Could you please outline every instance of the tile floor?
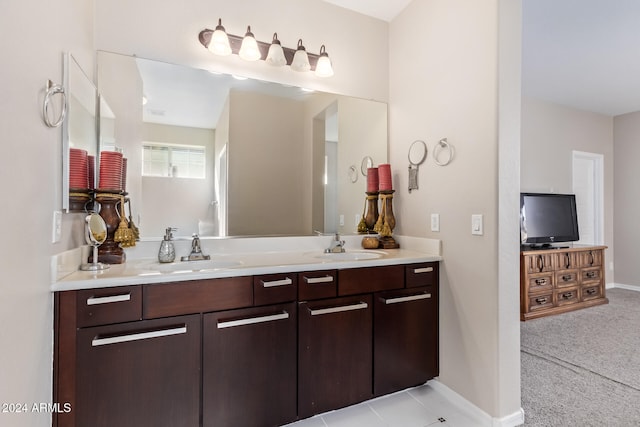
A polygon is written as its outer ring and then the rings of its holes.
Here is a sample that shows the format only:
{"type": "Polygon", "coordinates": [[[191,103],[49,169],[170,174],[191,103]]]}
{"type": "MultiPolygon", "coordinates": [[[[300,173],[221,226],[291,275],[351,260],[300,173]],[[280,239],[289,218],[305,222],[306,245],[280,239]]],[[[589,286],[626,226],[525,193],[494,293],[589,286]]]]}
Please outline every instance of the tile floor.
{"type": "Polygon", "coordinates": [[[429,426],[448,427],[477,427],[479,423],[463,410],[455,405],[433,389],[428,384],[378,398],[338,410],[325,413],[287,425],[287,427],[425,427],[429,426]]]}

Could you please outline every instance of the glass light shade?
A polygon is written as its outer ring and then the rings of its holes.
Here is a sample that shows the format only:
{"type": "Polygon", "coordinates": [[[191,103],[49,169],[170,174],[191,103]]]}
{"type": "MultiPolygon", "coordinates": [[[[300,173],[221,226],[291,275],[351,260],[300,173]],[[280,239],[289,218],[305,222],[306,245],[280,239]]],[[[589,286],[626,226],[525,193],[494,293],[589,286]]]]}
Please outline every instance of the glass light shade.
{"type": "Polygon", "coordinates": [[[229,39],[224,28],[221,24],[221,20],[220,18],[218,24],[216,27],[215,31],[212,33],[208,48],[212,53],[223,56],[230,55],[232,52],[230,45],[229,39]]]}
{"type": "Polygon", "coordinates": [[[310,70],[310,65],[306,51],[302,44],[302,40],[299,40],[297,49],[294,55],[291,65],[291,69],[295,71],[301,72],[305,72],[310,70]]]}
{"type": "Polygon", "coordinates": [[[284,51],[279,40],[277,38],[277,33],[274,35],[272,43],[269,48],[267,57],[266,61],[269,65],[276,66],[283,66],[287,64],[286,58],[284,54],[284,51]]]}
{"type": "Polygon", "coordinates": [[[315,74],[319,77],[330,77],[334,75],[331,62],[328,55],[325,50],[325,46],[323,44],[320,50],[320,55],[317,61],[315,70],[315,74]]]}
{"type": "Polygon", "coordinates": [[[248,27],[244,38],[243,39],[239,53],[239,56],[243,59],[249,61],[253,61],[257,60],[261,58],[261,54],[256,40],[254,36],[249,27],[248,27]]]}

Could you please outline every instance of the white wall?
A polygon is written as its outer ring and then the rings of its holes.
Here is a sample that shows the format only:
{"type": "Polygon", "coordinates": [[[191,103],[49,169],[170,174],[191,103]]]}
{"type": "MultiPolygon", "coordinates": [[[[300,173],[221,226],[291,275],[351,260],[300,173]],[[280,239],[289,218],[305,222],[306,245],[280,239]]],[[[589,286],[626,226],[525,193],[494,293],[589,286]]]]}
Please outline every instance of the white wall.
{"type": "MultiPolygon", "coordinates": [[[[460,0],[415,0],[390,25],[390,155],[396,191],[394,198],[398,233],[442,239],[444,260],[441,265],[440,342],[440,381],[493,417],[504,417],[518,412],[520,407],[518,292],[511,289],[518,283],[517,233],[511,231],[512,246],[504,254],[498,250],[498,234],[504,231],[498,221],[498,184],[510,190],[509,195],[517,193],[517,148],[519,142],[511,129],[507,134],[512,139],[498,140],[498,52],[500,37],[516,40],[516,46],[504,50],[503,62],[513,61],[515,67],[501,67],[500,83],[509,83],[511,92],[517,95],[519,86],[519,2],[486,1],[460,0]],[[419,179],[420,189],[409,194],[407,190],[407,154],[410,144],[417,139],[425,140],[429,149],[427,161],[420,168],[419,179]],[[445,137],[455,148],[456,158],[446,167],[438,167],[433,160],[434,143],[445,137]],[[516,148],[500,151],[509,157],[501,160],[514,165],[498,178],[498,143],[516,148]],[[471,214],[484,214],[484,236],[471,236],[471,214]],[[499,283],[498,270],[499,256],[512,266],[503,283],[499,283]],[[430,232],[430,213],[440,213],[440,233],[430,232]],[[499,12],[504,23],[498,21],[499,12]]],[[[510,196],[511,203],[505,208],[513,213],[505,218],[512,221],[517,212],[516,197],[510,196]]],[[[517,130],[518,103],[514,110],[517,130]]]]}
{"type": "MultiPolygon", "coordinates": [[[[65,214],[63,224],[64,241],[52,245],[52,211],[61,209],[61,128],[52,129],[45,126],[41,114],[45,83],[49,79],[62,83],[62,51],[72,51],[86,72],[92,77],[93,65],[93,2],[82,0],[62,0],[54,2],[42,0],[28,0],[4,5],[0,20],[3,35],[0,39],[0,53],[3,59],[0,75],[3,87],[0,103],[0,131],[3,153],[0,157],[1,194],[4,201],[0,214],[3,223],[0,294],[0,403],[28,403],[30,410],[33,403],[50,403],[52,399],[52,295],[49,291],[50,279],[50,255],[78,245],[82,240],[82,229],[77,227],[78,214],[65,214]]],[[[50,413],[0,414],[0,426],[50,426],[50,413]]]]}
{"type": "Polygon", "coordinates": [[[636,268],[640,253],[638,242],[640,242],[640,227],[638,227],[638,212],[640,212],[640,199],[638,195],[638,184],[640,180],[640,168],[638,168],[638,159],[640,159],[640,112],[637,112],[618,116],[614,118],[614,162],[615,166],[614,177],[614,236],[616,255],[614,262],[615,274],[615,283],[640,287],[640,280],[636,268]]]}
{"type": "Polygon", "coordinates": [[[573,193],[572,178],[572,150],[602,154],[604,159],[604,244],[608,246],[605,256],[607,263],[606,278],[607,282],[613,282],[613,270],[609,268],[609,261],[614,261],[614,117],[563,106],[526,96],[522,102],[521,191],[538,192],[573,193]]]}

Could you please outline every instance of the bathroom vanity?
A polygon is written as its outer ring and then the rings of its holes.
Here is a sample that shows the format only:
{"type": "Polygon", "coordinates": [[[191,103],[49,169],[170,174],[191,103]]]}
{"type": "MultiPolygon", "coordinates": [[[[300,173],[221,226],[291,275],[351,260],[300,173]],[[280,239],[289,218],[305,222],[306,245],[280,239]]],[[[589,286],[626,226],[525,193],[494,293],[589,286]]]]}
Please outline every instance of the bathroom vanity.
{"type": "Polygon", "coordinates": [[[288,254],[289,264],[276,259],[283,254],[236,255],[237,265],[228,260],[225,267],[182,272],[174,269],[152,272],[150,262],[130,262],[100,276],[77,272],[53,285],[55,300],[54,401],[71,403],[71,412],[54,414],[53,426],[130,426],[153,425],[190,426],[276,426],[421,384],[438,375],[438,278],[440,257],[407,250],[392,250],[375,252],[354,252],[341,258],[288,254]]]}

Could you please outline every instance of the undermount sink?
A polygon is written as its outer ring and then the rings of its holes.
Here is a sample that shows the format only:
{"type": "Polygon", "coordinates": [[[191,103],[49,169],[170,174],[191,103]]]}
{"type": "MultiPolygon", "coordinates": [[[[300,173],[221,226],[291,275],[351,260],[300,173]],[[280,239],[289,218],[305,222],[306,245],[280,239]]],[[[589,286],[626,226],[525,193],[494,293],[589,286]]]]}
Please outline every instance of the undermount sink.
{"type": "Polygon", "coordinates": [[[211,260],[184,261],[169,263],[152,263],[148,265],[149,268],[156,271],[165,272],[188,272],[225,269],[239,266],[243,262],[232,260],[220,260],[215,259],[211,260]]]}
{"type": "Polygon", "coordinates": [[[318,254],[314,256],[315,258],[328,260],[333,261],[353,261],[366,260],[377,259],[387,254],[385,252],[377,251],[346,251],[348,252],[336,253],[326,253],[318,254]]]}

